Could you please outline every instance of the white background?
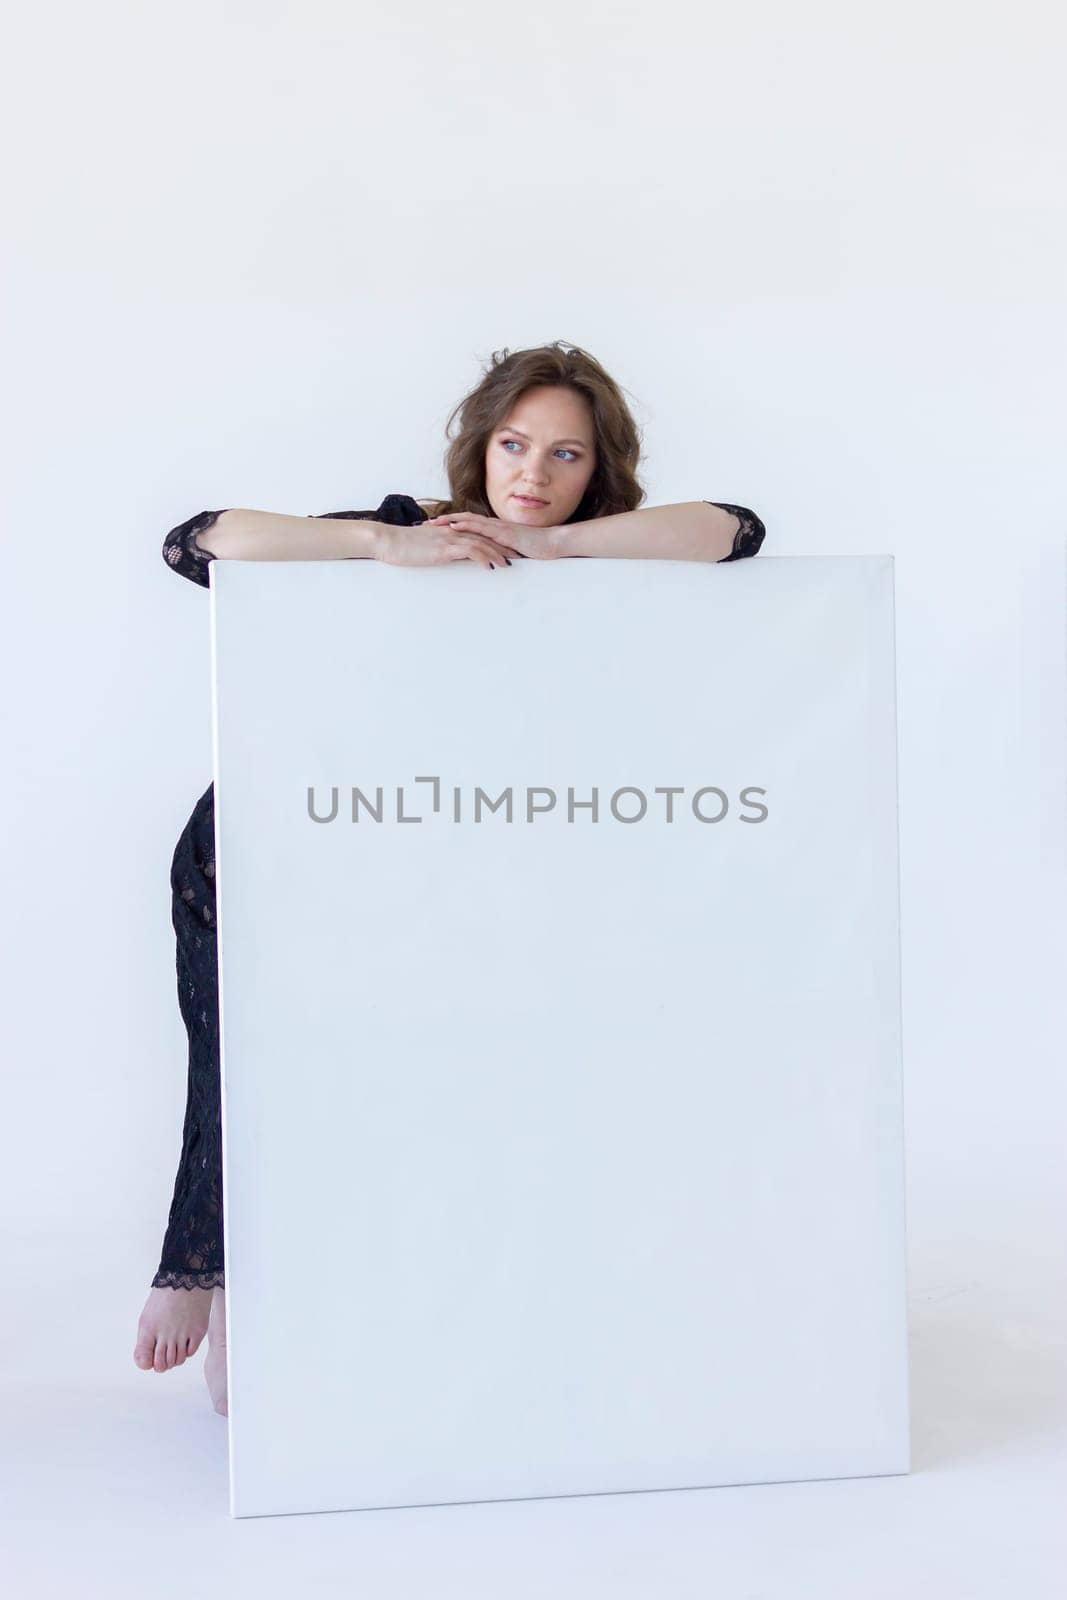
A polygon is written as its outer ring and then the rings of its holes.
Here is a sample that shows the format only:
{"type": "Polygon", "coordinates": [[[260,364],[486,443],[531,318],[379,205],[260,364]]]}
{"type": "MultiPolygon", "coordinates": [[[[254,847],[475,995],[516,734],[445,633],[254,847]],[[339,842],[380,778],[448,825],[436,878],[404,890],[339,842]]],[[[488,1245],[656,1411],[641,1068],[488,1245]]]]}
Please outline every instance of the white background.
{"type": "Polygon", "coordinates": [[[68,4],[21,13],[1,69],[5,157],[4,549],[6,710],[4,1001],[6,1080],[4,1409],[19,1465],[20,1561],[38,1594],[65,1593],[64,1560],[90,1561],[116,1595],[144,1581],[213,1591],[266,1561],[280,1586],[315,1562],[320,1592],[366,1580],[380,1597],[418,1593],[706,1594],[988,1594],[1052,1594],[1052,1457],[1062,1462],[1064,1353],[1062,1211],[1065,531],[1062,498],[1065,244],[1063,22],[1051,4],[970,4],[688,6],[225,4],[68,4]],[[904,1014],[915,1470],[909,1479],[229,1525],[225,1517],[225,1424],[211,1410],[196,1360],[163,1377],[133,1367],[135,1322],[157,1260],[180,1142],[186,1043],[175,999],[167,871],[175,839],[211,772],[207,595],[166,571],[158,551],[165,529],[204,507],[243,505],[297,513],[376,505],[385,492],[443,493],[444,419],[493,351],[562,338],[591,349],[625,387],[645,436],[648,504],[709,497],[750,504],[767,522],[766,554],[895,553],[897,582],[904,1014]],[[59,1522],[78,1538],[38,1543],[59,1522]]]}

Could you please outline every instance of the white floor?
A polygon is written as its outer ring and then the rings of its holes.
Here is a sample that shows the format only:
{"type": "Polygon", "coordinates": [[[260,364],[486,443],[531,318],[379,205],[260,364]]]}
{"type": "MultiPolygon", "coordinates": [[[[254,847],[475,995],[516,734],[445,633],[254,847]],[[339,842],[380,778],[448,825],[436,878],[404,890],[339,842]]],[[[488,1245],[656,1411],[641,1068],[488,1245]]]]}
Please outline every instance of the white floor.
{"type": "Polygon", "coordinates": [[[909,1229],[913,1469],[909,1476],[232,1520],[228,1514],[227,1423],[210,1408],[200,1354],[170,1374],[141,1373],[131,1362],[135,1326],[147,1286],[71,1276],[70,1255],[48,1259],[39,1239],[12,1273],[3,1334],[3,1528],[0,1583],[17,1600],[64,1596],[222,1596],[248,1584],[257,1595],[367,1596],[369,1600],[647,1599],[778,1600],[1024,1597],[1051,1600],[1067,1593],[1065,1404],[1067,1351],[1062,1233],[1056,1209],[1059,1168],[1050,1158],[1000,1195],[994,1185],[940,1188],[937,1206],[926,1202],[923,1179],[910,1184],[909,1229]]]}

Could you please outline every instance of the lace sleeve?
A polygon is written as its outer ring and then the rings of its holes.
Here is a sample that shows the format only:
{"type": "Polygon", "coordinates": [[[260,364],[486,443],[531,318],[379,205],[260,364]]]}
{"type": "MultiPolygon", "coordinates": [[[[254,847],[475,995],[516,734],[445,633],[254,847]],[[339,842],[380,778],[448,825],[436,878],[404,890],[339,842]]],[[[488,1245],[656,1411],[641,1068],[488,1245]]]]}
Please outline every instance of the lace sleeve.
{"type": "Polygon", "coordinates": [[[209,587],[208,564],[216,558],[211,552],[200,548],[196,541],[196,535],[213,526],[222,511],[214,510],[201,512],[173,528],[166,534],[162,548],[163,557],[169,567],[180,575],[204,587],[209,587]]]}
{"type": "Polygon", "coordinates": [[[763,523],[752,511],[745,507],[729,503],[705,501],[729,512],[738,518],[739,526],[736,532],[731,553],[721,558],[718,564],[756,555],[764,541],[766,531],[763,523]]]}

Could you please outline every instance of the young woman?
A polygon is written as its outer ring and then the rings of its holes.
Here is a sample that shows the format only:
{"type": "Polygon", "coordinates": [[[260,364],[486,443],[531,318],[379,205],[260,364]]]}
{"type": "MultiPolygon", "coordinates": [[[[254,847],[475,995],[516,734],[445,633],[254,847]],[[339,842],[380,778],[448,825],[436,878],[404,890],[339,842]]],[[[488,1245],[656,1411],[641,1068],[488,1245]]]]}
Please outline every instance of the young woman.
{"type": "MultiPolygon", "coordinates": [[[[176,573],[208,588],[208,565],[215,559],[289,560],[374,559],[407,567],[470,560],[492,571],[519,559],[595,557],[730,561],[757,554],[766,534],[761,520],[744,506],[703,500],[638,509],[644,494],[635,474],[640,455],[640,435],[617,384],[591,354],[558,341],[549,346],[496,354],[480,382],[454,409],[445,432],[458,414],[461,425],[445,456],[451,499],[419,502],[404,494],[388,494],[377,508],[304,517],[241,509],[202,512],[167,532],[163,556],[176,573]],[[308,529],[307,520],[324,521],[323,528],[308,529]]],[[[209,1333],[205,1374],[216,1411],[227,1412],[213,784],[197,802],[175,848],[170,874],[179,1006],[188,1034],[188,1097],[179,1164],[160,1263],[138,1324],[135,1363],[160,1373],[185,1362],[209,1333]]]]}

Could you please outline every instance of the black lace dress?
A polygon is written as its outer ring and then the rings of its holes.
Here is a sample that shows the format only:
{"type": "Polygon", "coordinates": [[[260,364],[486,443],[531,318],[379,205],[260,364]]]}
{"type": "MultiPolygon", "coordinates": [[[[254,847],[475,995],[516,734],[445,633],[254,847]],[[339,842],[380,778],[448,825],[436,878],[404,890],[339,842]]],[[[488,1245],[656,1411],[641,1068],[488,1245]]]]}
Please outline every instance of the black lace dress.
{"type": "MultiPolygon", "coordinates": [[[[187,1102],[177,1174],[159,1265],[151,1286],[192,1289],[224,1286],[220,1070],[215,880],[214,793],[212,782],[200,796],[178,840],[170,869],[172,921],[176,937],[176,972],[179,1007],[188,1035],[187,1102]]],[[[198,546],[194,537],[212,526],[222,511],[203,511],[167,532],[162,553],[170,569],[204,588],[209,588],[208,566],[215,557],[198,546]]],[[[326,517],[372,520],[409,527],[427,520],[427,513],[409,495],[389,494],[375,510],[329,512],[326,517]]],[[[744,506],[708,501],[737,516],[738,525],[728,562],[757,554],[766,531],[760,519],[744,506]]]]}

